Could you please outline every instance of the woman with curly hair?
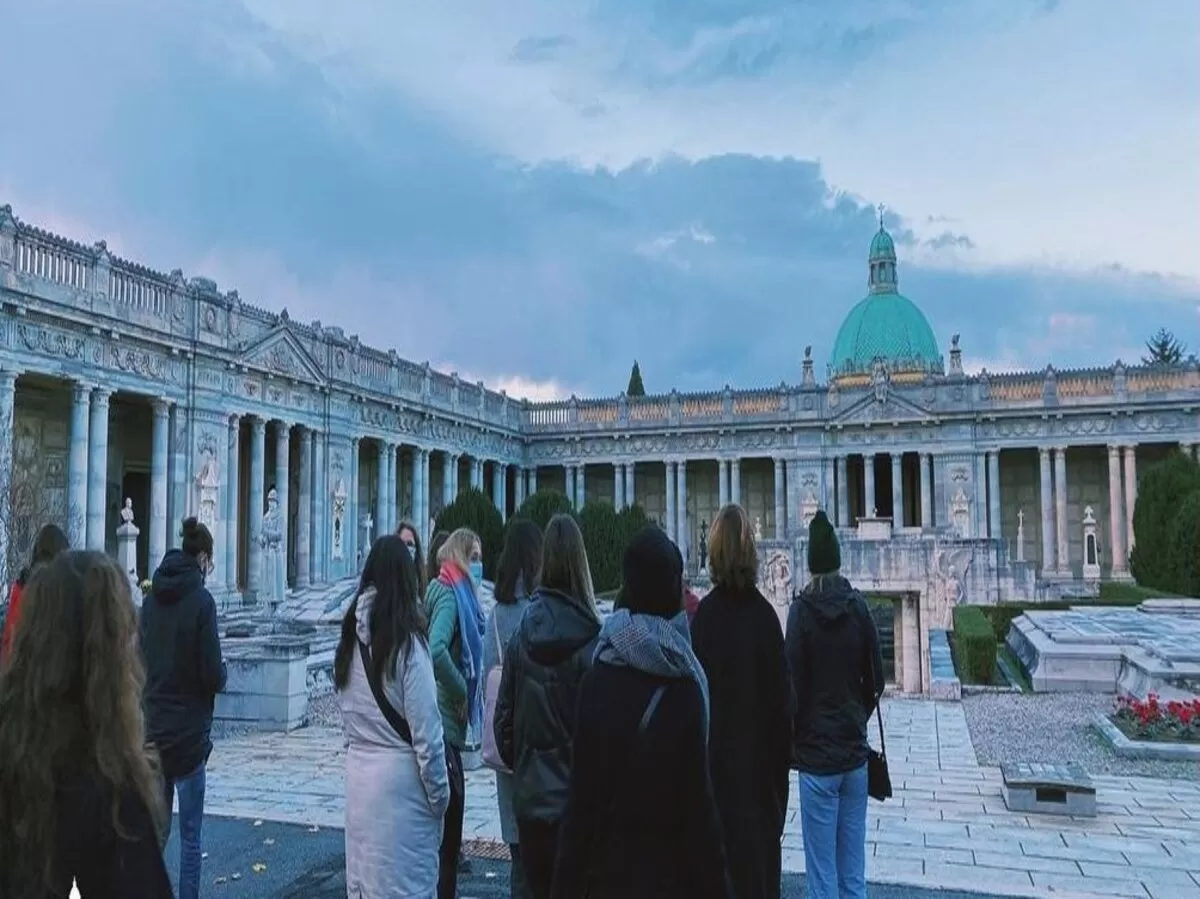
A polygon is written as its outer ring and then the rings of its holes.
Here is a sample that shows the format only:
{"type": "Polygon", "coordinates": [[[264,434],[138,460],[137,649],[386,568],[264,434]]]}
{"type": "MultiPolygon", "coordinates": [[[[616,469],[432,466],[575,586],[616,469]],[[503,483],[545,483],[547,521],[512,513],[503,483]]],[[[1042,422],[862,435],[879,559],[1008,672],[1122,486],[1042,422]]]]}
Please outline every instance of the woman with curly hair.
{"type": "Polygon", "coordinates": [[[169,897],[173,895],[157,839],[166,814],[155,762],[145,749],[142,707],[143,667],[138,647],[136,618],[126,575],[103,553],[74,551],[61,554],[35,572],[26,587],[21,626],[16,631],[7,668],[0,678],[0,897],[66,897],[75,882],[83,896],[169,897]]]}

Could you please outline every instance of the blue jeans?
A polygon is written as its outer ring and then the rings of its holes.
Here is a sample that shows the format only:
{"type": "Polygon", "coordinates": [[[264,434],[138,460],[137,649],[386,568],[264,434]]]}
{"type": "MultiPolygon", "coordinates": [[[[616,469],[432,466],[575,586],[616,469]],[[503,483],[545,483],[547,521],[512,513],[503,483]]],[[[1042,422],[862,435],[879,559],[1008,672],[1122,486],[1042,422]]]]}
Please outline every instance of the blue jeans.
{"type": "Polygon", "coordinates": [[[809,899],[866,899],[866,828],[868,793],[867,769],[866,764],[847,773],[823,776],[801,773],[799,779],[802,826],[806,865],[806,886],[809,899]]]}
{"type": "Polygon", "coordinates": [[[168,812],[166,840],[169,836],[171,825],[170,812],[176,791],[179,799],[180,861],[178,892],[179,899],[198,899],[200,892],[201,842],[206,780],[206,767],[202,763],[195,771],[175,781],[167,780],[164,785],[168,812]]]}

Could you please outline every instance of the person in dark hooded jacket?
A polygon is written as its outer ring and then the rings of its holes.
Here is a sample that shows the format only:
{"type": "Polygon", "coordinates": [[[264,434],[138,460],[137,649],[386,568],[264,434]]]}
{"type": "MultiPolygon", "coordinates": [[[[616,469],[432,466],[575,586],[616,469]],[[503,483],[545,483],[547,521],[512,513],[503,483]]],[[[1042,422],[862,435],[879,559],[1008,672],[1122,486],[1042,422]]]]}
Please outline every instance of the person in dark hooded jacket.
{"type": "Polygon", "coordinates": [[[548,523],[543,543],[541,584],[534,594],[506,651],[494,722],[496,743],[503,761],[513,770],[513,806],[521,849],[520,858],[530,893],[537,899],[549,899],[559,841],[559,825],[566,807],[571,772],[572,738],[581,679],[590,666],[601,624],[594,598],[589,566],[580,530],[570,515],[557,515],[548,523]]]}
{"type": "Polygon", "coordinates": [[[817,899],[866,899],[865,860],[867,804],[867,726],[883,692],[883,666],[879,639],[865,599],[840,573],[840,547],[835,532],[824,511],[818,511],[810,524],[807,559],[812,580],[794,600],[788,615],[785,645],[796,701],[793,735],[793,766],[798,769],[808,895],[817,899]]]}
{"type": "Polygon", "coordinates": [[[180,828],[179,899],[198,897],[206,763],[212,750],[211,731],[215,695],[224,690],[227,675],[220,648],[215,601],[205,586],[205,578],[212,572],[213,538],[208,528],[193,517],[184,520],[181,532],[182,548],[167,552],[153,577],[151,592],[142,605],[140,620],[140,639],[147,672],[144,697],[147,742],[153,745],[160,755],[168,810],[178,791],[180,828]]]}

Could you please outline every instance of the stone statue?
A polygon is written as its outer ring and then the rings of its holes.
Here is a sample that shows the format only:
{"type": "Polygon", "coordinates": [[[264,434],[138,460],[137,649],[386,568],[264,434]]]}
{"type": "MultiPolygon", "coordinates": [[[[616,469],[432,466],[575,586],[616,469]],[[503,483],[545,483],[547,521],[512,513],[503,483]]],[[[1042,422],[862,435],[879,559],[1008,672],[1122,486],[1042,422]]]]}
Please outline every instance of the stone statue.
{"type": "Polygon", "coordinates": [[[260,543],[262,549],[261,596],[273,612],[284,599],[286,591],[286,561],[283,554],[283,517],[278,505],[277,490],[273,487],[267,492],[267,508],[262,520],[260,543]]]}
{"type": "Polygon", "coordinates": [[[137,541],[140,531],[135,525],[131,499],[127,497],[119,512],[121,523],[116,529],[118,558],[130,582],[132,600],[136,607],[141,607],[142,595],[137,570],[137,541]]]}
{"type": "Polygon", "coordinates": [[[934,577],[931,584],[929,609],[931,619],[929,627],[949,629],[952,625],[952,609],[964,599],[963,580],[973,561],[971,551],[965,548],[936,550],[934,560],[934,577]]]}
{"type": "Polygon", "coordinates": [[[120,516],[122,525],[134,525],[134,515],[131,498],[127,497],[120,512],[120,516]]]}
{"type": "Polygon", "coordinates": [[[702,520],[700,524],[699,541],[699,567],[701,571],[707,570],[707,555],[708,549],[707,545],[708,527],[707,522],[702,520]]]}
{"type": "Polygon", "coordinates": [[[215,443],[207,435],[202,447],[202,462],[195,479],[197,494],[197,519],[207,527],[215,536],[217,532],[219,472],[215,456],[215,443]]]}
{"type": "Polygon", "coordinates": [[[763,535],[761,521],[761,517],[756,516],[754,526],[754,537],[756,541],[760,541],[763,539],[763,535]]]}
{"type": "Polygon", "coordinates": [[[960,334],[956,333],[952,335],[951,342],[951,346],[952,350],[958,350],[959,348],[960,334]]]}
{"type": "Polygon", "coordinates": [[[969,500],[963,487],[960,484],[952,498],[950,504],[951,520],[959,537],[967,539],[970,535],[970,509],[969,500]]]}
{"type": "Polygon", "coordinates": [[[812,345],[806,345],[804,349],[804,359],[807,361],[811,360],[812,350],[812,345]]]}
{"type": "Polygon", "coordinates": [[[1018,509],[1017,517],[1018,521],[1016,557],[1016,561],[1020,562],[1024,562],[1024,516],[1023,509],[1018,509]]]}
{"type": "Polygon", "coordinates": [[[886,404],[890,379],[886,364],[878,358],[873,365],[871,384],[877,404],[886,404]]]}

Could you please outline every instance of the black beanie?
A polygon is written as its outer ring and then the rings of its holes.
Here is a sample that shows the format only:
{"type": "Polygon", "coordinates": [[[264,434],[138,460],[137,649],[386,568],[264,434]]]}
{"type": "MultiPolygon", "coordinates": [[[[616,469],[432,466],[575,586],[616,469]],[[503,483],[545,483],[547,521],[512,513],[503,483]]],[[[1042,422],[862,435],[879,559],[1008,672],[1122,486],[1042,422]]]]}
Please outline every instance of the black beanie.
{"type": "Polygon", "coordinates": [[[823,510],[818,510],[809,525],[809,540],[807,550],[807,560],[810,573],[815,576],[829,574],[838,571],[841,566],[840,546],[834,529],[823,510]]]}
{"type": "Polygon", "coordinates": [[[626,548],[623,558],[622,606],[632,613],[655,614],[670,619],[682,609],[682,557],[680,551],[661,528],[651,525],[639,531],[626,548]]]}

